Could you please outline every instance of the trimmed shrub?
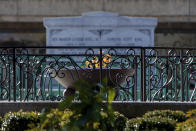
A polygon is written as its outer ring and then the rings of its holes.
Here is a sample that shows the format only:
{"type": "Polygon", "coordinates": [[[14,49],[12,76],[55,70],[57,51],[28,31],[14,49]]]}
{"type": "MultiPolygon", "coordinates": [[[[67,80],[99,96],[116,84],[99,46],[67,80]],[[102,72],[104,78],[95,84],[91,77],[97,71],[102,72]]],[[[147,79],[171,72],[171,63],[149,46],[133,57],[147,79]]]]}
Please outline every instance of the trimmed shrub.
{"type": "Polygon", "coordinates": [[[124,115],[118,112],[114,112],[114,120],[115,118],[114,122],[114,126],[115,130],[119,131],[123,131],[125,129],[127,120],[128,120],[124,115]]]}
{"type": "Polygon", "coordinates": [[[0,117],[0,128],[1,130],[2,121],[3,121],[2,117],[0,117]]]}
{"type": "Polygon", "coordinates": [[[142,127],[140,127],[142,124],[143,118],[138,118],[140,117],[136,118],[133,118],[127,121],[125,131],[133,131],[133,130],[137,131],[142,127]]]}
{"type": "Polygon", "coordinates": [[[176,121],[171,119],[167,117],[153,116],[155,117],[143,118],[134,118],[129,120],[126,125],[125,131],[131,131],[135,130],[133,131],[147,130],[160,131],[164,131],[168,130],[170,131],[174,130],[176,125],[176,121]]]}
{"type": "Polygon", "coordinates": [[[194,109],[189,111],[186,113],[186,117],[189,118],[184,122],[177,124],[176,129],[176,131],[195,131],[196,129],[196,109],[194,109]]]}
{"type": "Polygon", "coordinates": [[[188,111],[186,114],[186,116],[187,118],[196,117],[196,109],[195,109],[188,111]]]}
{"type": "Polygon", "coordinates": [[[182,122],[186,120],[186,116],[184,112],[180,111],[176,111],[166,110],[153,110],[155,111],[151,111],[144,114],[143,117],[147,118],[150,117],[158,116],[163,117],[167,117],[177,121],[178,122],[182,122]]]}
{"type": "Polygon", "coordinates": [[[22,110],[18,111],[20,112],[10,112],[5,115],[3,120],[2,127],[2,131],[22,131],[26,130],[30,128],[31,124],[36,124],[40,122],[40,116],[38,112],[22,112],[22,110]]]}
{"type": "Polygon", "coordinates": [[[66,124],[70,122],[70,119],[69,119],[72,114],[73,114],[72,111],[71,111],[67,109],[63,111],[61,111],[57,109],[53,109],[48,113],[46,113],[41,116],[42,117],[41,119],[41,123],[38,127],[34,127],[35,130],[39,130],[37,129],[44,130],[61,130],[66,124]]]}
{"type": "Polygon", "coordinates": [[[192,117],[194,118],[190,118],[188,119],[184,122],[177,124],[176,129],[176,131],[196,131],[196,117],[192,117]]]}

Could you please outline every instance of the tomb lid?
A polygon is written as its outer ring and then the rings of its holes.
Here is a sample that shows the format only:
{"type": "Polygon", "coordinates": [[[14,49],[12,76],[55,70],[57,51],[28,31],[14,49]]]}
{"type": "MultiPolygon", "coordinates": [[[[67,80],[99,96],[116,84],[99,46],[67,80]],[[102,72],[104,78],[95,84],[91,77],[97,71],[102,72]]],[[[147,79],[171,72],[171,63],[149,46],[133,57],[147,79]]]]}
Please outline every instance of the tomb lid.
{"type": "Polygon", "coordinates": [[[48,18],[44,18],[44,25],[46,28],[55,27],[63,27],[88,26],[99,26],[97,27],[104,26],[102,27],[107,26],[136,26],[134,27],[141,26],[148,26],[153,27],[157,26],[157,18],[143,17],[133,17],[123,16],[119,16],[118,13],[104,12],[92,12],[88,13],[83,13],[82,16],[68,17],[60,17],[48,18]]]}

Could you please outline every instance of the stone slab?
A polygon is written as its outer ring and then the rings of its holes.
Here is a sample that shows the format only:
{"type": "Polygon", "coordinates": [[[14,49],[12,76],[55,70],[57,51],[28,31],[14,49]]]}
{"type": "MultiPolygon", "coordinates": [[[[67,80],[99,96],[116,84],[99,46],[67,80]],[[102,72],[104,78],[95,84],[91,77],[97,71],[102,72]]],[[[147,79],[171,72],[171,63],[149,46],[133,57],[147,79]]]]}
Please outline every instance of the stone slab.
{"type": "Polygon", "coordinates": [[[19,6],[18,11],[20,15],[36,15],[55,16],[75,16],[79,15],[83,12],[92,11],[103,10],[103,4],[104,0],[49,0],[51,1],[45,0],[18,0],[19,4],[19,6]],[[27,6],[30,5],[32,6],[27,6]]]}
{"type": "MultiPolygon", "coordinates": [[[[190,4],[189,2],[190,6],[189,8],[191,8],[189,10],[190,16],[196,16],[196,1],[194,0],[190,0],[190,4]]],[[[196,20],[196,19],[195,18],[195,20],[196,20]]]]}
{"type": "Polygon", "coordinates": [[[68,16],[80,16],[80,14],[84,12],[101,11],[118,12],[121,16],[154,17],[158,17],[160,22],[176,22],[181,21],[183,22],[196,21],[195,19],[192,19],[192,17],[195,17],[196,12],[196,8],[195,0],[119,0],[63,0],[0,0],[0,21],[34,21],[41,22],[44,17],[68,16]]]}
{"type": "MultiPolygon", "coordinates": [[[[17,15],[17,9],[18,11],[17,4],[17,0],[0,0],[0,15],[17,15]]],[[[0,20],[1,22],[1,18],[0,20]]]]}
{"type": "Polygon", "coordinates": [[[120,10],[120,14],[132,16],[179,16],[188,15],[189,13],[189,0],[119,0],[106,0],[105,5],[105,11],[119,12],[120,10]]]}
{"type": "Polygon", "coordinates": [[[84,12],[95,11],[101,10],[103,11],[118,12],[122,15],[146,15],[150,16],[157,15],[188,15],[189,13],[189,0],[119,0],[67,0],[49,0],[51,1],[43,0],[17,0],[19,8],[18,9],[19,14],[24,15],[56,15],[67,15],[74,16],[79,15],[84,12]],[[32,6],[27,6],[30,5],[32,6]]]}
{"type": "MultiPolygon", "coordinates": [[[[85,13],[80,17],[67,17],[45,18],[44,21],[44,25],[46,28],[47,47],[48,46],[102,46],[100,47],[109,46],[154,46],[154,31],[157,24],[157,18],[132,17],[120,16],[116,13],[104,12],[91,12],[89,13],[85,13]]],[[[58,52],[61,53],[66,53],[64,52],[58,52]]]]}

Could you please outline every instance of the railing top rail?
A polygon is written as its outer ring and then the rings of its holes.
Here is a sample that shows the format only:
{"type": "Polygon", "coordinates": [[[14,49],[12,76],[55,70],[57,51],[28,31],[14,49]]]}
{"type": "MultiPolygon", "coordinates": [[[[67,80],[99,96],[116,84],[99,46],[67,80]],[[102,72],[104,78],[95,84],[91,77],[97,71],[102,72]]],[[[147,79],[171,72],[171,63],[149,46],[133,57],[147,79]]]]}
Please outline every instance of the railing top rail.
{"type": "Polygon", "coordinates": [[[148,49],[185,49],[192,50],[196,50],[196,48],[194,47],[163,47],[157,46],[153,47],[149,47],[133,46],[0,46],[0,48],[38,48],[42,49],[41,48],[45,49],[45,48],[49,49],[52,48],[50,49],[57,48],[55,49],[68,48],[133,48],[148,49]]]}

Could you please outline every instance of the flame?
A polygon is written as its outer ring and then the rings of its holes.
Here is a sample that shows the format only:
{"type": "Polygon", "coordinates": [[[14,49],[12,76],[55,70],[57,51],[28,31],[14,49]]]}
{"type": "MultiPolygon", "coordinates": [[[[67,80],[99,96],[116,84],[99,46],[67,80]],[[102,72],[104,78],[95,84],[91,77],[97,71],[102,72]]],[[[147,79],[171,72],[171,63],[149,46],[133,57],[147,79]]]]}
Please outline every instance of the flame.
{"type": "MultiPolygon", "coordinates": [[[[100,65],[99,61],[97,57],[95,57],[95,59],[88,61],[89,60],[85,61],[86,68],[87,67],[91,67],[95,66],[97,68],[101,67],[100,66],[100,65]]],[[[102,67],[106,67],[108,63],[109,64],[112,60],[111,55],[107,54],[105,54],[103,58],[102,65],[102,67]]]]}

